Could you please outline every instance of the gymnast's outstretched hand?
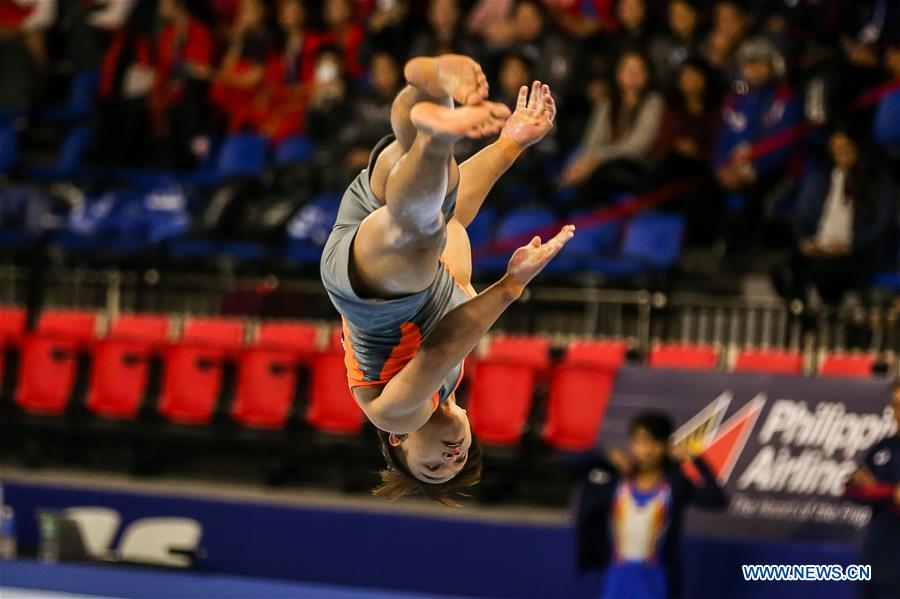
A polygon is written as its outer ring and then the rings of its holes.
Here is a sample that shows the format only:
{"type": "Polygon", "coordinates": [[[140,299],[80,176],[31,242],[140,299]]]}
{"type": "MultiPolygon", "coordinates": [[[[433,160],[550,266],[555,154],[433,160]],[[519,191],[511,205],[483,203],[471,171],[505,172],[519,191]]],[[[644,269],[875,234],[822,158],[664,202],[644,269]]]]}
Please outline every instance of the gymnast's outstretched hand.
{"type": "Polygon", "coordinates": [[[536,143],[545,137],[552,128],[556,113],[556,106],[550,90],[549,86],[538,81],[534,81],[529,96],[529,88],[523,85],[520,89],[515,110],[501,131],[501,136],[507,137],[523,149],[536,143]]]}
{"type": "Polygon", "coordinates": [[[508,275],[523,286],[528,284],[562,249],[574,235],[575,225],[565,225],[559,233],[547,242],[543,244],[539,236],[535,236],[530,243],[516,250],[510,260],[507,271],[508,275]]]}

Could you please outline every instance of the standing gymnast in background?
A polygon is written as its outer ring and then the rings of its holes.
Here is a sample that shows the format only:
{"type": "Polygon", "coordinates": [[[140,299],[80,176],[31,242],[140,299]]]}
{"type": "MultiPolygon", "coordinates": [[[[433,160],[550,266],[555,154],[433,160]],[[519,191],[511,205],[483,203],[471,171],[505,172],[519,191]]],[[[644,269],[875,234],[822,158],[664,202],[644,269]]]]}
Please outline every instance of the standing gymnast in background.
{"type": "Polygon", "coordinates": [[[392,499],[417,493],[450,505],[481,479],[481,458],[464,409],[457,405],[454,392],[463,375],[463,361],[506,308],[521,295],[526,284],[543,269],[575,233],[569,225],[544,244],[538,236],[513,254],[505,276],[477,296],[471,284],[471,250],[466,230],[491,188],[524,149],[542,139],[552,128],[556,111],[549,87],[535,81],[530,91],[523,85],[513,114],[506,106],[488,101],[488,84],[480,65],[463,55],[446,55],[435,58],[414,58],[403,69],[408,84],[394,100],[391,117],[393,133],[375,146],[368,166],[348,187],[321,260],[322,282],[343,320],[343,338],[348,379],[355,400],[378,430],[387,465],[375,494],[392,499]],[[457,167],[453,153],[454,142],[462,138],[481,138],[501,133],[496,141],[457,167]]]}
{"type": "Polygon", "coordinates": [[[574,469],[581,479],[577,515],[578,561],[580,570],[605,569],[601,599],[675,599],[681,596],[681,542],[685,510],[691,504],[708,509],[726,509],[729,500],[704,459],[699,456],[692,457],[685,448],[669,445],[674,425],[667,414],[647,411],[637,416],[630,424],[630,442],[628,450],[614,449],[603,455],[590,453],[577,457],[574,469]],[[699,477],[687,476],[684,466],[690,459],[699,477]]]}

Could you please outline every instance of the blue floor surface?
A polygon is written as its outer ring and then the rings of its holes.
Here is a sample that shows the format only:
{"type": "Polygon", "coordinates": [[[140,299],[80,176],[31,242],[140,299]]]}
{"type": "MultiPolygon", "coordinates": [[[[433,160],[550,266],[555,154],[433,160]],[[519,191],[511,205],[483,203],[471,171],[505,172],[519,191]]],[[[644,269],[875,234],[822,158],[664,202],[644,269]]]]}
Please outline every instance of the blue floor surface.
{"type": "Polygon", "coordinates": [[[458,596],[413,593],[380,589],[344,587],[312,583],[300,583],[232,576],[166,571],[109,565],[80,565],[65,564],[47,565],[25,560],[0,561],[0,598],[13,597],[39,597],[41,591],[67,594],[79,597],[130,599],[387,599],[411,599],[418,598],[441,599],[465,599],[458,596]]]}

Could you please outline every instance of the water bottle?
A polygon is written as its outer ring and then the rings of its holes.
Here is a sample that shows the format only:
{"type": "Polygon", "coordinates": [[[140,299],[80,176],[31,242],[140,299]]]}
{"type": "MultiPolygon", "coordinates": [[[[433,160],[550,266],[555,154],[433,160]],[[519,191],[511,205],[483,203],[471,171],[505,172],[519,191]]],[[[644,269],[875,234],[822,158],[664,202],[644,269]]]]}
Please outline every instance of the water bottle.
{"type": "Polygon", "coordinates": [[[60,554],[60,548],[59,529],[58,522],[59,518],[57,513],[52,511],[41,510],[39,514],[40,538],[40,543],[38,555],[39,561],[46,564],[52,564],[58,562],[60,554]]]}
{"type": "Polygon", "coordinates": [[[0,506],[0,559],[12,560],[16,558],[17,554],[17,538],[15,516],[13,508],[9,506],[0,506]]]}

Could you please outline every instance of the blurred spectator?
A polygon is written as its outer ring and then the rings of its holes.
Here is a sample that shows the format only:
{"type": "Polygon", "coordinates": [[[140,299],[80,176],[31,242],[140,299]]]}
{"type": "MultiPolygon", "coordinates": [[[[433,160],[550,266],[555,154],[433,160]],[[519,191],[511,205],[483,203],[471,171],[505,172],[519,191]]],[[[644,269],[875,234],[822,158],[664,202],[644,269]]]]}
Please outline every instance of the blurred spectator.
{"type": "Polygon", "coordinates": [[[415,31],[415,25],[411,17],[410,0],[378,0],[373,11],[366,24],[366,35],[362,46],[360,59],[363,63],[370,62],[372,54],[376,52],[389,52],[396,56],[405,56],[409,50],[415,31]]]}
{"type": "Polygon", "coordinates": [[[579,40],[586,40],[600,36],[604,32],[611,32],[615,26],[615,0],[546,0],[546,4],[556,12],[556,17],[560,25],[569,36],[579,40]]]}
{"type": "Polygon", "coordinates": [[[479,50],[476,43],[463,29],[459,4],[459,0],[429,0],[427,12],[427,28],[417,34],[412,43],[409,53],[409,57],[436,55],[447,53],[458,53],[477,57],[479,50]]]}
{"type": "Polygon", "coordinates": [[[12,114],[23,113],[30,107],[39,87],[43,71],[47,64],[47,55],[43,32],[52,25],[56,17],[56,3],[48,0],[0,0],[0,83],[0,111],[12,114]]]}
{"type": "Polygon", "coordinates": [[[841,45],[850,63],[863,68],[871,67],[877,64],[879,56],[886,46],[894,42],[900,42],[900,6],[890,0],[858,0],[843,3],[841,45]]]}
{"type": "Polygon", "coordinates": [[[328,188],[339,189],[345,182],[343,173],[336,173],[337,169],[327,168],[333,165],[342,163],[345,146],[349,138],[355,117],[352,110],[351,84],[345,70],[341,49],[335,46],[323,46],[317,50],[315,72],[310,91],[309,102],[307,108],[305,129],[307,136],[317,144],[317,158],[323,166],[323,174],[328,180],[326,184],[328,188]]]}
{"type": "Polygon", "coordinates": [[[262,82],[271,44],[270,37],[266,29],[266,7],[262,0],[241,0],[239,11],[230,34],[230,38],[219,68],[213,75],[210,99],[228,120],[231,130],[236,130],[250,119],[255,97],[262,82]]]}
{"type": "Polygon", "coordinates": [[[860,0],[845,3],[841,20],[842,26],[840,44],[845,62],[843,73],[837,84],[838,93],[836,100],[840,106],[851,100],[861,90],[872,88],[881,83],[884,77],[881,61],[883,50],[893,42],[900,42],[900,5],[890,0],[860,0]]]}
{"type": "Polygon", "coordinates": [[[153,3],[139,2],[128,16],[126,24],[114,34],[102,60],[97,119],[97,141],[95,149],[94,161],[105,165],[134,167],[146,165],[149,130],[147,119],[147,100],[154,83],[155,40],[153,34],[156,16],[153,3]]]}
{"type": "Polygon", "coordinates": [[[655,166],[654,179],[659,185],[678,180],[696,178],[700,186],[681,197],[670,201],[669,207],[686,214],[688,228],[688,242],[694,244],[711,244],[720,233],[721,214],[721,195],[714,184],[710,166],[721,121],[721,105],[714,73],[706,62],[698,58],[687,58],[679,67],[676,76],[677,85],[667,105],[652,154],[655,166]]]}
{"type": "Polygon", "coordinates": [[[515,39],[517,43],[517,50],[529,59],[534,65],[533,73],[535,78],[549,85],[556,95],[562,96],[567,95],[573,57],[573,49],[568,41],[553,31],[553,24],[546,10],[540,2],[527,0],[517,3],[515,14],[515,39]]]}
{"type": "Polygon", "coordinates": [[[158,153],[159,165],[182,169],[194,166],[196,161],[192,146],[196,138],[206,133],[205,111],[213,48],[211,36],[206,26],[191,14],[187,0],[159,0],[158,17],[166,24],[160,33],[156,47],[156,64],[153,86],[150,98],[150,114],[153,131],[163,146],[158,153]]]}
{"type": "Polygon", "coordinates": [[[770,0],[766,2],[754,2],[751,6],[752,13],[767,34],[782,37],[789,37],[796,41],[804,41],[820,43],[832,43],[840,24],[843,1],[823,2],[819,0],[770,0]]]}
{"type": "Polygon", "coordinates": [[[688,58],[679,66],[676,76],[676,87],[666,109],[653,152],[653,158],[657,163],[676,162],[678,166],[670,170],[674,173],[681,172],[687,165],[692,172],[708,172],[721,124],[720,97],[715,85],[713,70],[702,58],[688,58]]]}
{"type": "Polygon", "coordinates": [[[611,60],[616,61],[626,50],[644,50],[649,42],[650,26],[646,0],[618,0],[616,7],[617,30],[610,35],[605,45],[606,51],[611,60]]]}
{"type": "Polygon", "coordinates": [[[578,204],[588,206],[609,200],[608,194],[613,191],[638,191],[646,185],[647,165],[658,131],[664,108],[664,102],[660,94],[651,86],[648,60],[637,51],[627,51],[619,60],[611,95],[598,100],[594,106],[577,157],[566,167],[561,176],[561,184],[565,187],[579,187],[578,204]]]}
{"type": "Polygon", "coordinates": [[[767,197],[784,176],[799,132],[793,128],[800,123],[801,112],[800,105],[792,91],[783,83],[784,61],[774,44],[765,38],[753,38],[742,45],[737,56],[743,78],[737,90],[727,101],[723,113],[724,120],[715,154],[718,181],[727,192],[742,197],[745,205],[740,225],[732,237],[738,248],[753,243],[760,230],[767,197]]]}
{"type": "Polygon", "coordinates": [[[802,297],[808,285],[815,286],[824,300],[830,303],[836,303],[846,291],[856,288],[885,261],[895,206],[895,190],[889,174],[873,153],[867,149],[860,135],[847,128],[839,128],[828,138],[829,162],[823,166],[810,168],[804,179],[795,221],[798,249],[793,265],[793,297],[802,297]]]}
{"type": "Polygon", "coordinates": [[[891,599],[900,587],[900,570],[895,565],[900,562],[900,545],[895,540],[900,537],[900,462],[897,458],[900,453],[900,380],[895,379],[891,384],[888,408],[885,415],[890,412],[896,425],[894,434],[885,437],[871,446],[855,470],[845,482],[844,497],[871,510],[871,515],[863,535],[859,562],[872,565],[872,577],[860,589],[860,596],[864,599],[891,599]]]}
{"type": "Polygon", "coordinates": [[[340,50],[343,71],[355,78],[364,76],[365,71],[360,60],[360,51],[365,35],[364,28],[353,20],[353,12],[350,0],[325,0],[323,7],[323,16],[326,28],[324,33],[316,35],[310,44],[313,54],[317,55],[319,47],[326,45],[335,46],[340,50]]]}
{"type": "Polygon", "coordinates": [[[387,52],[379,52],[373,56],[370,68],[370,85],[356,94],[352,104],[352,115],[344,133],[345,138],[344,142],[347,148],[343,165],[351,176],[366,167],[371,150],[380,139],[391,132],[391,109],[394,98],[404,84],[401,66],[393,55],[387,52]]]}
{"type": "Polygon", "coordinates": [[[304,127],[306,105],[309,88],[315,73],[316,60],[313,48],[315,39],[306,29],[306,10],[302,0],[283,0],[279,6],[278,19],[281,41],[281,51],[271,55],[267,63],[264,89],[254,101],[254,116],[260,130],[277,142],[289,136],[301,133],[304,127]]]}
{"type": "Polygon", "coordinates": [[[568,91],[568,83],[572,67],[573,49],[569,42],[553,30],[553,23],[544,5],[537,0],[521,0],[516,3],[510,16],[506,20],[493,22],[484,30],[484,38],[486,42],[487,72],[496,73],[501,59],[506,52],[513,49],[527,57],[534,66],[534,77],[549,85],[557,96],[565,96],[568,91]]]}
{"type": "Polygon", "coordinates": [[[702,48],[702,53],[708,62],[720,71],[723,83],[727,86],[737,77],[737,66],[735,60],[735,54],[749,32],[752,22],[742,3],[737,0],[721,0],[714,5],[712,28],[702,48]]]}
{"type": "MultiPolygon", "coordinates": [[[[497,182],[491,192],[489,203],[493,209],[502,211],[528,204],[545,205],[549,202],[552,193],[551,184],[547,175],[547,166],[557,161],[558,143],[553,130],[541,143],[534,146],[520,156],[497,182]]],[[[526,56],[515,52],[508,52],[500,62],[498,81],[499,85],[494,88],[496,101],[506,104],[511,110],[515,109],[519,92],[522,86],[530,87],[535,78],[533,64],[526,56]]]]}
{"type": "Polygon", "coordinates": [[[688,57],[697,53],[699,49],[700,35],[700,14],[694,0],[672,0],[669,5],[668,12],[668,29],[665,33],[655,36],[651,43],[650,54],[658,80],[665,89],[669,89],[675,82],[675,75],[681,65],[688,57]]]}
{"type": "Polygon", "coordinates": [[[900,40],[886,49],[884,55],[884,63],[890,77],[893,81],[900,82],[900,40]]]}
{"type": "Polygon", "coordinates": [[[513,16],[516,0],[476,0],[470,10],[466,25],[466,29],[472,34],[481,38],[488,44],[494,46],[498,45],[502,46],[512,43],[515,37],[515,20],[513,16]]]}
{"type": "Polygon", "coordinates": [[[61,53],[64,59],[66,68],[69,72],[76,73],[99,68],[110,34],[122,28],[138,0],[123,0],[116,2],[97,0],[78,0],[76,1],[60,3],[60,11],[59,27],[62,38],[61,53]]]}

